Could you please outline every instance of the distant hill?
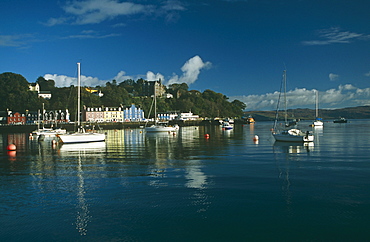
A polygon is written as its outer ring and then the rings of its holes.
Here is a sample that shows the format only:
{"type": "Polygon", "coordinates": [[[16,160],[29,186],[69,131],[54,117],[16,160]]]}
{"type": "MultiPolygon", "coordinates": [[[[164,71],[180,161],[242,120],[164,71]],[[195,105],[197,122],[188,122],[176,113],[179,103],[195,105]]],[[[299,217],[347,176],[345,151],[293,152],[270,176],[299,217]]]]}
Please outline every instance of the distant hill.
{"type": "MultiPolygon", "coordinates": [[[[370,119],[370,106],[361,106],[357,107],[351,107],[339,109],[331,109],[333,110],[325,109],[319,109],[319,116],[325,120],[330,120],[337,119],[341,117],[348,119],[370,119]]],[[[314,120],[315,116],[315,109],[289,109],[287,113],[288,113],[288,119],[314,120]]],[[[267,121],[274,120],[276,111],[248,111],[244,113],[246,116],[251,115],[257,121],[267,121]]],[[[279,120],[283,119],[284,115],[284,111],[279,111],[279,120]]]]}

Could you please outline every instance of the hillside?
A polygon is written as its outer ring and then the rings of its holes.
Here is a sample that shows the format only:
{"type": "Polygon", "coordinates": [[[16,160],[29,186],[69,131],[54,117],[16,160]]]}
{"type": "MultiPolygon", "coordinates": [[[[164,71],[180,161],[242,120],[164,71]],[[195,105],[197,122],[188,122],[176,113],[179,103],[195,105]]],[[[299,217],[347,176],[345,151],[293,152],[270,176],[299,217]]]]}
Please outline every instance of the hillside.
{"type": "MultiPolygon", "coordinates": [[[[319,109],[319,116],[325,120],[329,120],[336,119],[341,117],[345,117],[347,119],[370,119],[370,106],[361,106],[357,107],[350,107],[346,108],[329,110],[327,109],[319,109]]],[[[288,118],[290,119],[313,120],[315,117],[315,109],[288,109],[288,118]]],[[[263,121],[274,120],[276,111],[249,111],[245,112],[245,116],[252,115],[256,121],[263,121]]],[[[284,116],[283,111],[280,111],[279,114],[281,120],[284,116]]]]}

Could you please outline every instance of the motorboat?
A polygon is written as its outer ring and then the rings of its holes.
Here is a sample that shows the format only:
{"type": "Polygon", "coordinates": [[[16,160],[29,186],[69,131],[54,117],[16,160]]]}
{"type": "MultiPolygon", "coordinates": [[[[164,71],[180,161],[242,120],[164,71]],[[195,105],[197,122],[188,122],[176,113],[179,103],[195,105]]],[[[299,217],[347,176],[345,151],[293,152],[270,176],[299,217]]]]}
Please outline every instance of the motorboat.
{"type": "Polygon", "coordinates": [[[334,120],[333,119],[333,123],[347,123],[347,119],[346,119],[342,117],[342,118],[334,120]]]}
{"type": "Polygon", "coordinates": [[[226,130],[230,130],[234,128],[233,127],[229,122],[224,121],[222,124],[222,129],[226,130]]]}

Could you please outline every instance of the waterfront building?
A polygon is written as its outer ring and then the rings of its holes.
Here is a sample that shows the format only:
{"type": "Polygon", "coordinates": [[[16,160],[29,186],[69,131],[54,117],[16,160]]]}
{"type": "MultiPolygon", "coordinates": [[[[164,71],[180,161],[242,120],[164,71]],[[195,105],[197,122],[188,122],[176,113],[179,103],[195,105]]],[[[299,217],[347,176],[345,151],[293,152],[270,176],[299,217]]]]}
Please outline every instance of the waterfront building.
{"type": "Polygon", "coordinates": [[[29,124],[33,124],[38,123],[39,118],[38,116],[38,112],[31,112],[27,111],[26,114],[26,123],[29,124]]]}
{"type": "Polygon", "coordinates": [[[84,106],[83,114],[83,118],[82,120],[89,122],[104,122],[104,108],[102,107],[88,107],[84,106]]]}
{"type": "Polygon", "coordinates": [[[104,114],[104,122],[123,122],[123,112],[122,107],[105,107],[104,114]]]}
{"type": "Polygon", "coordinates": [[[195,115],[191,112],[186,112],[188,113],[181,113],[175,118],[178,120],[196,120],[200,118],[199,115],[195,115]]]}
{"type": "Polygon", "coordinates": [[[178,118],[178,114],[179,115],[177,111],[171,111],[167,112],[161,112],[157,114],[157,118],[162,121],[168,121],[176,119],[177,116],[178,118]]]}
{"type": "Polygon", "coordinates": [[[144,112],[140,107],[136,107],[133,103],[131,106],[127,107],[123,110],[123,113],[124,121],[129,122],[135,122],[142,121],[145,119],[144,112]]]}
{"type": "Polygon", "coordinates": [[[26,114],[24,113],[16,112],[8,111],[7,124],[22,124],[22,125],[26,124],[26,114]]]}

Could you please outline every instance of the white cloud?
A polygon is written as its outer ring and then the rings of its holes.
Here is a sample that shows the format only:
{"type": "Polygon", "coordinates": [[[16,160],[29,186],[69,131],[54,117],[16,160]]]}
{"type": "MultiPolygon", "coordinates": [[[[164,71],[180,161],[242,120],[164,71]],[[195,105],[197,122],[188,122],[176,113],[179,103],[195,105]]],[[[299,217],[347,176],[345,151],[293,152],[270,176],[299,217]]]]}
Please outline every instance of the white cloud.
{"type": "MultiPolygon", "coordinates": [[[[113,79],[117,81],[117,83],[119,83],[129,79],[133,79],[133,77],[131,76],[126,75],[126,72],[122,71],[120,71],[113,79]]],[[[108,81],[104,81],[102,82],[106,82],[108,81]]]]}
{"type": "MultiPolygon", "coordinates": [[[[77,78],[75,77],[69,77],[64,75],[50,74],[46,74],[45,76],[44,74],[44,79],[49,80],[51,80],[50,79],[55,81],[55,86],[60,87],[68,87],[72,85],[77,86],[77,78]]],[[[81,86],[96,86],[101,85],[106,83],[108,81],[100,81],[98,78],[94,77],[89,77],[82,75],[81,76],[81,86]]]]}
{"type": "MultiPolygon", "coordinates": [[[[342,108],[346,107],[370,105],[370,88],[361,89],[349,84],[337,86],[339,87],[335,89],[330,89],[323,92],[319,92],[319,104],[320,108],[342,108]]],[[[235,96],[230,98],[231,101],[237,99],[243,102],[247,105],[247,110],[276,110],[279,95],[279,92],[274,92],[261,95],[235,96]]],[[[288,108],[309,108],[313,109],[315,106],[315,89],[309,90],[302,88],[304,89],[295,89],[287,92],[288,108]]],[[[280,110],[284,107],[280,104],[280,110]]]]}
{"type": "Polygon", "coordinates": [[[20,37],[19,36],[5,35],[0,35],[0,46],[10,46],[14,47],[22,45],[22,42],[19,41],[20,37]]]}
{"type": "MultiPolygon", "coordinates": [[[[205,68],[209,68],[212,64],[209,62],[203,62],[199,56],[194,56],[185,63],[181,69],[183,72],[181,78],[174,74],[167,83],[163,74],[158,73],[156,74],[149,70],[146,74],[146,80],[153,81],[161,79],[163,84],[167,85],[175,83],[186,83],[189,85],[193,83],[197,80],[201,70],[205,68]]],[[[95,77],[89,77],[81,75],[81,86],[100,86],[105,85],[105,83],[112,80],[116,80],[118,84],[119,83],[129,79],[135,80],[144,75],[138,75],[135,77],[127,75],[125,71],[120,71],[115,77],[110,80],[100,80],[95,77]]],[[[47,80],[51,79],[55,81],[55,85],[58,87],[68,87],[72,85],[77,85],[77,77],[70,77],[63,75],[51,74],[47,74],[43,76],[47,80]]]]}
{"type": "Polygon", "coordinates": [[[198,55],[191,58],[183,65],[181,69],[183,73],[182,76],[178,77],[178,75],[174,74],[167,84],[168,85],[176,83],[185,83],[189,85],[193,83],[197,80],[201,70],[202,69],[211,67],[211,62],[203,62],[203,61],[198,55]]]}
{"type": "Polygon", "coordinates": [[[337,43],[349,43],[352,41],[359,39],[369,39],[363,34],[350,32],[348,31],[343,31],[342,32],[340,28],[330,28],[328,29],[319,30],[318,32],[319,40],[303,41],[302,44],[307,45],[327,45],[337,43]]]}
{"type": "Polygon", "coordinates": [[[370,77],[370,71],[364,74],[364,75],[368,77],[370,77]]]}
{"type": "Polygon", "coordinates": [[[157,81],[159,80],[164,81],[164,77],[163,75],[159,73],[155,74],[153,72],[149,71],[148,71],[146,75],[146,80],[151,81],[157,81]]]}
{"type": "Polygon", "coordinates": [[[177,18],[176,15],[179,11],[184,11],[185,8],[180,1],[172,0],[165,1],[161,6],[156,6],[152,4],[145,5],[127,1],[109,0],[87,0],[81,1],[73,0],[68,2],[63,8],[67,16],[63,16],[59,18],[50,18],[45,25],[52,26],[60,24],[64,24],[70,22],[81,25],[88,24],[97,24],[107,20],[116,18],[120,16],[130,16],[138,14],[149,15],[149,14],[160,15],[165,15],[167,20],[171,21],[177,18]]]}
{"type": "Polygon", "coordinates": [[[339,75],[332,73],[330,73],[329,76],[330,81],[335,81],[339,79],[339,75]]]}
{"type": "Polygon", "coordinates": [[[34,36],[30,34],[23,34],[19,35],[0,35],[0,46],[9,47],[13,47],[26,48],[28,43],[31,41],[35,41],[34,38],[34,36]]]}

